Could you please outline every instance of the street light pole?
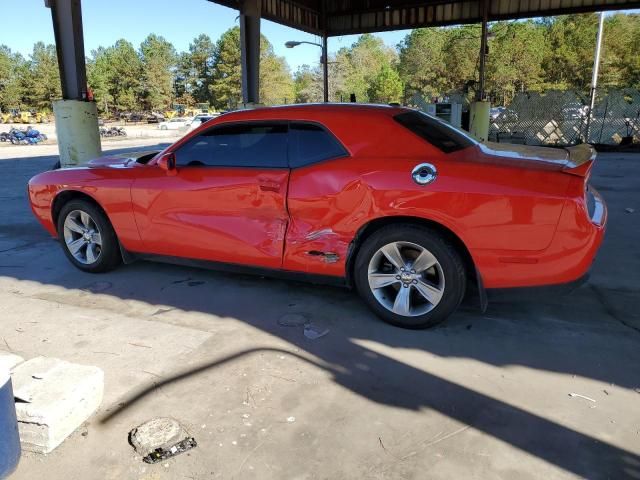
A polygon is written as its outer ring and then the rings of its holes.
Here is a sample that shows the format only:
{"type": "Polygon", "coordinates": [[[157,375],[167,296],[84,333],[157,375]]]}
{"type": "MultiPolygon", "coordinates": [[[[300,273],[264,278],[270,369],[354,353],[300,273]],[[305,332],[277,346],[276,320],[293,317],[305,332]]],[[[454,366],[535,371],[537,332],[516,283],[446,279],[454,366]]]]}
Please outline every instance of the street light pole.
{"type": "Polygon", "coordinates": [[[322,52],[321,55],[321,60],[323,71],[323,101],[327,104],[329,95],[328,88],[328,67],[327,44],[327,37],[326,34],[323,38],[322,44],[306,41],[289,41],[285,42],[285,48],[293,48],[301,44],[308,44],[320,47],[322,52]]]}

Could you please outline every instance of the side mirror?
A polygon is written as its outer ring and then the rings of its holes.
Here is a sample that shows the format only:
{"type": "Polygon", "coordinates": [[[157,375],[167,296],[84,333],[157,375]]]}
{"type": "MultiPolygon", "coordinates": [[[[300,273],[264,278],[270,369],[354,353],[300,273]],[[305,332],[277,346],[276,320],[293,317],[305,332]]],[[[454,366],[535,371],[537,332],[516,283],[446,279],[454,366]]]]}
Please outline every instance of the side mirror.
{"type": "Polygon", "coordinates": [[[169,174],[175,175],[176,171],[176,164],[175,155],[172,153],[167,153],[162,156],[158,159],[157,164],[160,168],[164,170],[169,174]]]}

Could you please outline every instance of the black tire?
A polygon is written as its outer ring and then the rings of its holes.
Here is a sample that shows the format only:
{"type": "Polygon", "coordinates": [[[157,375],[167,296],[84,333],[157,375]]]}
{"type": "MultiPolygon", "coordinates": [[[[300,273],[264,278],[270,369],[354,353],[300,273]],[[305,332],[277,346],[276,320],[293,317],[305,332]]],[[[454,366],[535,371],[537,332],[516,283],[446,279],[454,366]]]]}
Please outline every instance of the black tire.
{"type": "Polygon", "coordinates": [[[74,266],[83,271],[91,273],[100,273],[110,271],[119,265],[122,260],[117,237],[115,232],[110,222],[101,209],[91,202],[80,199],[75,200],[71,200],[63,206],[58,217],[57,224],[58,237],[64,253],[74,266]],[[101,239],[101,250],[95,262],[87,264],[76,259],[69,249],[65,240],[64,225],[68,215],[75,211],[86,212],[97,226],[101,239]]]}
{"type": "MultiPolygon", "coordinates": [[[[463,260],[454,246],[441,234],[429,228],[408,224],[398,224],[381,228],[365,240],[357,254],[353,272],[356,289],[370,309],[386,322],[399,327],[411,329],[422,329],[432,327],[444,321],[457,309],[463,299],[466,288],[467,274],[463,260]],[[440,300],[433,306],[417,293],[409,281],[407,287],[411,298],[418,302],[425,302],[419,307],[423,309],[431,308],[427,313],[412,315],[399,315],[383,305],[380,301],[391,301],[386,299],[387,293],[382,293],[383,300],[378,300],[369,284],[369,264],[381,248],[395,242],[403,242],[420,246],[432,254],[438,262],[440,269],[433,268],[425,271],[424,275],[432,275],[443,278],[443,288],[440,300]]],[[[404,283],[398,282],[384,288],[383,292],[389,292],[389,299],[404,287],[404,283]]],[[[410,254],[412,246],[407,246],[410,254]]],[[[385,262],[387,257],[377,257],[382,258],[385,262]]],[[[389,262],[389,267],[395,269],[389,262]]],[[[400,272],[394,271],[393,275],[400,272]]],[[[414,283],[421,282],[417,279],[414,283]]]]}

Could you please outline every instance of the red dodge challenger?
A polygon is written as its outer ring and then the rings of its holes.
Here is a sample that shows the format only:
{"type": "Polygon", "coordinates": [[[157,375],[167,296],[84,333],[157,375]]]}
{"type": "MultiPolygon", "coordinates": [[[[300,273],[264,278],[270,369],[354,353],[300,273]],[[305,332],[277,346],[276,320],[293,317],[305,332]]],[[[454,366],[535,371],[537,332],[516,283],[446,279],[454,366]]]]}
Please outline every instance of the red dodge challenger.
{"type": "Polygon", "coordinates": [[[58,238],[68,259],[83,272],[103,272],[139,258],[274,274],[353,285],[374,313],[390,323],[409,328],[426,328],[443,320],[459,306],[466,292],[476,288],[485,307],[486,290],[574,283],[586,275],[603,238],[606,220],[606,204],[587,181],[596,154],[588,144],[562,150],[478,142],[439,120],[405,107],[323,104],[264,108],[227,113],[206,123],[162,151],[100,158],[82,167],[45,172],[29,180],[29,198],[36,217],[52,235],[58,238]]]}

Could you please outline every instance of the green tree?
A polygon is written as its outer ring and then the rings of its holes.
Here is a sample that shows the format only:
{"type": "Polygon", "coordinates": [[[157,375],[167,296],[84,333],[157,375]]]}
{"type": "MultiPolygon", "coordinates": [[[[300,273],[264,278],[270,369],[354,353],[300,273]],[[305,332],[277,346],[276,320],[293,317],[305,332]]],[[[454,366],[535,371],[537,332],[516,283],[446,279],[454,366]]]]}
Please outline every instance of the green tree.
{"type": "Polygon", "coordinates": [[[213,100],[212,95],[211,86],[214,75],[214,68],[217,51],[217,45],[214,45],[209,36],[205,34],[201,34],[190,44],[188,55],[189,75],[188,77],[189,87],[188,91],[197,102],[211,104],[213,100]]]}
{"type": "Polygon", "coordinates": [[[113,101],[111,84],[112,74],[107,51],[104,47],[100,47],[92,52],[91,57],[87,63],[87,74],[88,84],[92,90],[100,112],[110,113],[110,106],[112,107],[113,101]]]}
{"type": "Polygon", "coordinates": [[[239,27],[234,27],[223,33],[215,45],[212,70],[213,72],[210,90],[213,98],[213,103],[217,109],[226,109],[233,107],[242,102],[241,81],[241,60],[240,37],[239,27]]]}
{"type": "Polygon", "coordinates": [[[572,88],[588,91],[591,78],[598,19],[596,14],[583,14],[563,16],[553,20],[549,27],[547,34],[549,46],[543,61],[543,67],[547,74],[546,87],[563,89],[572,88]]]}
{"type": "Polygon", "coordinates": [[[173,71],[176,60],[176,54],[173,45],[166,41],[163,37],[151,34],[141,43],[140,52],[143,70],[142,82],[143,90],[143,96],[146,110],[157,111],[161,111],[169,108],[172,102],[174,90],[173,87],[173,71]]]}
{"type": "Polygon", "coordinates": [[[401,100],[403,93],[403,84],[397,71],[389,65],[383,64],[377,75],[373,80],[372,84],[369,90],[369,97],[371,101],[379,103],[385,103],[398,102],[401,100]]]}
{"type": "Polygon", "coordinates": [[[131,43],[122,39],[116,42],[112,47],[98,49],[92,52],[92,56],[88,66],[88,82],[94,92],[95,99],[101,111],[136,111],[141,109],[142,103],[141,99],[143,91],[141,80],[143,76],[143,66],[140,58],[131,43]]]}
{"type": "Polygon", "coordinates": [[[23,57],[17,53],[13,54],[7,46],[1,45],[0,48],[0,111],[5,112],[12,108],[19,108],[21,103],[24,92],[24,84],[23,80],[28,72],[28,67],[23,57]]]}
{"type": "Polygon", "coordinates": [[[266,105],[273,105],[289,103],[293,103],[295,99],[293,80],[288,66],[285,59],[276,55],[270,42],[263,36],[261,36],[260,75],[260,102],[266,105]]]}
{"type": "Polygon", "coordinates": [[[370,87],[384,65],[391,66],[395,64],[397,57],[395,50],[385,45],[381,38],[368,34],[364,34],[349,48],[341,48],[336,55],[335,61],[338,65],[335,69],[343,79],[339,90],[335,92],[336,96],[348,97],[354,93],[358,102],[365,102],[372,101],[369,97],[370,87]]]}
{"type": "Polygon", "coordinates": [[[486,73],[487,81],[487,88],[495,102],[503,104],[509,103],[517,91],[538,90],[542,87],[544,72],[542,68],[542,62],[547,48],[544,28],[541,24],[530,21],[525,22],[507,22],[496,25],[492,28],[495,38],[490,43],[490,52],[488,56],[486,73]]]}
{"type": "MultiPolygon", "coordinates": [[[[224,109],[232,107],[242,102],[241,75],[240,31],[238,26],[225,31],[216,44],[213,65],[213,76],[211,84],[211,91],[216,108],[224,109]]],[[[276,56],[270,43],[265,37],[261,35],[260,72],[260,102],[269,105],[294,101],[293,81],[285,60],[281,57],[276,56]]]]}
{"type": "Polygon", "coordinates": [[[599,84],[604,87],[626,86],[640,88],[640,14],[623,14],[619,13],[605,18],[603,46],[599,84]]]}
{"type": "Polygon", "coordinates": [[[37,42],[34,46],[33,51],[28,62],[28,66],[29,70],[25,82],[24,98],[26,103],[31,107],[41,110],[52,110],[52,101],[61,97],[61,91],[59,71],[57,63],[57,59],[56,50],[54,45],[46,45],[42,42],[37,42]]]}
{"type": "Polygon", "coordinates": [[[481,30],[478,25],[467,25],[459,27],[445,30],[446,39],[443,51],[444,55],[445,79],[446,90],[445,93],[451,90],[466,90],[471,85],[475,86],[478,79],[480,42],[481,30]]]}
{"type": "Polygon", "coordinates": [[[448,74],[446,70],[444,49],[446,41],[446,35],[443,29],[433,28],[425,28],[412,30],[398,46],[399,54],[399,61],[398,68],[401,80],[405,83],[406,92],[405,97],[409,97],[416,92],[420,93],[427,98],[438,96],[449,87],[447,79],[448,74]]]}
{"type": "Polygon", "coordinates": [[[321,102],[323,98],[323,94],[322,90],[323,86],[321,69],[317,67],[313,68],[306,64],[299,67],[297,71],[294,74],[294,88],[295,102],[300,103],[321,102]]]}

